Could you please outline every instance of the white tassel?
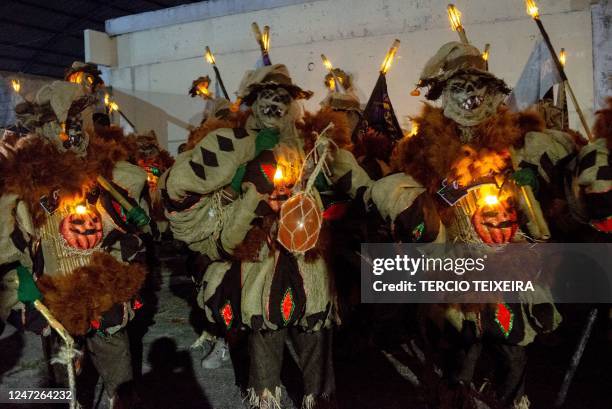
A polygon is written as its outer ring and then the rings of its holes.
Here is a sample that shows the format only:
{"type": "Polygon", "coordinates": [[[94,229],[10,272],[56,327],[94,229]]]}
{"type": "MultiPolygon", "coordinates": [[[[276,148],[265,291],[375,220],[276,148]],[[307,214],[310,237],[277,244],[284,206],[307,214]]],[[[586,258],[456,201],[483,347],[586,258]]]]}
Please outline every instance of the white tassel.
{"type": "Polygon", "coordinates": [[[527,395],[523,395],[520,399],[520,400],[514,402],[513,409],[529,409],[531,405],[527,395]]]}
{"type": "Polygon", "coordinates": [[[202,348],[205,342],[214,342],[218,339],[217,338],[208,332],[204,330],[197,340],[190,346],[190,349],[195,349],[202,348]]]}
{"type": "Polygon", "coordinates": [[[304,396],[301,409],[313,409],[315,408],[316,400],[314,395],[313,394],[309,394],[309,395],[304,396]]]}
{"type": "Polygon", "coordinates": [[[280,386],[275,387],[275,392],[273,395],[267,388],[262,391],[261,396],[256,393],[254,388],[250,388],[247,390],[247,394],[244,400],[247,400],[250,409],[281,409],[281,402],[282,390],[280,386]]]}

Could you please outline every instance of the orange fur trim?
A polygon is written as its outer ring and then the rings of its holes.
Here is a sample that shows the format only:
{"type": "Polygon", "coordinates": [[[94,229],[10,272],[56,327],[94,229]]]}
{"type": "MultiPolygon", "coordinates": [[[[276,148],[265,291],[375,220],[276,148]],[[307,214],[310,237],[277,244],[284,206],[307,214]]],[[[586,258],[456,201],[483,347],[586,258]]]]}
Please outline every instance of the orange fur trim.
{"type": "MultiPolygon", "coordinates": [[[[123,128],[119,127],[115,125],[107,126],[102,126],[98,127],[95,132],[98,137],[104,140],[110,140],[121,141],[124,139],[124,135],[123,128]]],[[[94,132],[89,132],[90,135],[94,132]]]]}
{"type": "Polygon", "coordinates": [[[79,195],[83,193],[83,189],[94,184],[98,174],[110,179],[116,162],[127,159],[127,152],[117,141],[107,141],[97,137],[90,138],[86,158],[80,158],[71,152],[59,153],[52,144],[45,139],[35,135],[31,135],[18,140],[15,146],[12,160],[6,162],[4,171],[0,175],[0,185],[4,185],[5,192],[17,194],[27,205],[36,228],[43,224],[46,217],[46,213],[39,203],[41,196],[47,195],[59,188],[64,195],[79,195]]]}
{"type": "Polygon", "coordinates": [[[191,150],[207,135],[217,129],[226,128],[241,128],[245,126],[247,119],[251,113],[250,109],[249,111],[245,111],[231,112],[226,119],[218,119],[212,116],[199,126],[191,131],[188,137],[186,150],[191,150]]]}
{"type": "Polygon", "coordinates": [[[597,118],[593,128],[593,134],[596,139],[602,138],[607,140],[608,149],[612,150],[612,97],[608,97],[606,100],[607,107],[596,112],[597,118]]]}
{"type": "Polygon", "coordinates": [[[305,140],[304,149],[307,152],[313,148],[316,136],[326,128],[332,122],[334,126],[327,135],[339,148],[350,149],[351,145],[351,132],[347,113],[333,110],[329,107],[325,107],[315,113],[305,112],[303,119],[295,125],[301,132],[305,140]]]}
{"type": "Polygon", "coordinates": [[[513,113],[504,107],[500,108],[497,114],[481,124],[473,128],[474,137],[469,144],[461,144],[458,125],[453,121],[445,117],[442,110],[425,102],[420,116],[413,119],[419,130],[415,136],[403,138],[397,145],[392,155],[391,164],[394,171],[402,171],[409,174],[431,191],[437,190],[440,186],[442,180],[450,175],[452,166],[461,156],[465,145],[477,152],[485,149],[493,152],[501,153],[510,146],[521,147],[525,134],[530,131],[541,131],[545,128],[543,119],[536,112],[513,113]]]}
{"type": "Polygon", "coordinates": [[[44,297],[43,301],[52,313],[66,328],[73,335],[85,335],[89,329],[91,321],[100,319],[103,314],[116,304],[130,301],[137,293],[145,279],[146,271],[143,266],[136,264],[124,264],[118,261],[107,253],[99,252],[93,254],[90,264],[76,269],[72,273],[50,276],[45,274],[37,281],[37,285],[44,297]]]}

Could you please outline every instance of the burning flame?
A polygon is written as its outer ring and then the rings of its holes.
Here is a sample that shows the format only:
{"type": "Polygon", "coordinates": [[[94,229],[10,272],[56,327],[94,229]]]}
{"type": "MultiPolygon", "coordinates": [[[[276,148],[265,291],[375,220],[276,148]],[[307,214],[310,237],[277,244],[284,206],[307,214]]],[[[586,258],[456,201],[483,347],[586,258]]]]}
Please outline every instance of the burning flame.
{"type": "Polygon", "coordinates": [[[237,98],[235,102],[230,105],[230,111],[235,113],[236,112],[240,111],[240,106],[242,102],[241,98],[237,98]]]}
{"type": "Polygon", "coordinates": [[[331,71],[333,68],[333,66],[330,60],[323,54],[321,54],[321,58],[323,62],[323,64],[326,69],[331,72],[331,71]]]}
{"type": "Polygon", "coordinates": [[[264,28],[261,39],[263,47],[265,51],[269,51],[270,47],[270,27],[268,26],[264,26],[264,28]]]}
{"type": "Polygon", "coordinates": [[[452,179],[458,182],[462,186],[468,186],[478,179],[494,174],[500,174],[508,165],[508,161],[509,155],[484,148],[478,151],[465,145],[462,149],[461,159],[457,160],[452,166],[452,179]]]}
{"type": "Polygon", "coordinates": [[[559,60],[562,66],[564,66],[566,65],[567,55],[566,57],[566,52],[564,48],[561,48],[559,56],[559,60]]]}
{"type": "Polygon", "coordinates": [[[400,44],[400,40],[396,39],[395,39],[390,49],[386,55],[384,60],[381,66],[380,71],[382,74],[386,74],[390,68],[392,64],[400,44]]]}
{"type": "Polygon", "coordinates": [[[107,106],[109,105],[110,101],[110,97],[108,93],[105,93],[104,98],[104,105],[107,106]]]}
{"type": "Polygon", "coordinates": [[[482,58],[484,61],[488,61],[489,57],[490,44],[486,44],[484,50],[482,54],[482,58]]]}
{"type": "Polygon", "coordinates": [[[205,58],[209,64],[214,65],[216,64],[215,58],[210,49],[207,45],[206,48],[205,58]]]}
{"type": "Polygon", "coordinates": [[[499,203],[499,199],[498,199],[497,195],[495,195],[489,194],[484,197],[484,203],[487,205],[491,206],[495,205],[499,203]]]}
{"type": "Polygon", "coordinates": [[[284,177],[280,164],[276,169],[273,180],[275,186],[279,185],[282,181],[283,181],[284,177]]]}
{"type": "Polygon", "coordinates": [[[61,123],[60,125],[61,129],[59,136],[60,140],[63,141],[67,141],[69,138],[68,134],[66,132],[66,127],[65,123],[61,123]]]}
{"type": "Polygon", "coordinates": [[[328,82],[328,86],[330,90],[334,91],[336,88],[335,80],[332,76],[332,78],[329,78],[328,82]]]}
{"type": "Polygon", "coordinates": [[[197,84],[197,91],[196,91],[198,95],[210,96],[210,92],[208,88],[209,85],[208,82],[199,82],[201,83],[197,84]]]}
{"type": "Polygon", "coordinates": [[[81,84],[83,80],[84,76],[84,73],[81,71],[77,71],[79,72],[75,72],[69,75],[68,80],[68,81],[72,83],[81,84]]]}
{"type": "Polygon", "coordinates": [[[21,84],[19,80],[17,79],[12,79],[11,82],[13,90],[18,94],[21,88],[21,84]]]}
{"type": "Polygon", "coordinates": [[[410,132],[408,133],[408,137],[411,137],[417,135],[419,128],[419,127],[418,123],[413,121],[412,124],[410,132]]]}
{"type": "Polygon", "coordinates": [[[82,204],[78,204],[77,206],[76,204],[75,211],[76,213],[82,215],[87,213],[87,208],[86,206],[82,204]]]}
{"type": "Polygon", "coordinates": [[[109,113],[112,113],[114,111],[119,111],[119,107],[117,103],[113,101],[110,101],[108,105],[109,109],[109,113]]]}
{"type": "Polygon", "coordinates": [[[532,18],[537,19],[539,16],[539,11],[537,5],[534,0],[525,0],[526,11],[532,18]]]}
{"type": "Polygon", "coordinates": [[[462,30],[461,17],[461,13],[453,4],[449,4],[447,8],[449,21],[451,26],[452,31],[462,30]]]}

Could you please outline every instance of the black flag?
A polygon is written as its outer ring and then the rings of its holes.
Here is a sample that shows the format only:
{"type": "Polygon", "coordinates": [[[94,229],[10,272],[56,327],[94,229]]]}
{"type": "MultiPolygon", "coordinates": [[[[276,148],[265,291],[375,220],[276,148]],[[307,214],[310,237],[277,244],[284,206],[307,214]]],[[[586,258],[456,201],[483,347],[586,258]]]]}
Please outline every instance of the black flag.
{"type": "Polygon", "coordinates": [[[362,158],[360,162],[366,169],[372,178],[378,179],[381,176],[378,171],[369,171],[370,166],[364,166],[371,161],[375,168],[379,168],[374,162],[382,161],[388,163],[391,152],[395,142],[403,137],[403,133],[400,127],[388,94],[386,79],[385,75],[381,73],[364,110],[361,118],[352,135],[352,140],[355,146],[355,152],[356,156],[362,158]]]}

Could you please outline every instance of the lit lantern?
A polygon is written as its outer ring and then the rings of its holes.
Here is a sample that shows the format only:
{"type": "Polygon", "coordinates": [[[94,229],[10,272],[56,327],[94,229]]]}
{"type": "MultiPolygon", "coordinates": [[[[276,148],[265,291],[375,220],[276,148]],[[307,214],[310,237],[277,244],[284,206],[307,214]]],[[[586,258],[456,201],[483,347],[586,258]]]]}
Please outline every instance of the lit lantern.
{"type": "Polygon", "coordinates": [[[281,245],[291,252],[299,253],[303,253],[313,248],[316,244],[318,240],[322,223],[322,216],[321,211],[316,203],[311,196],[303,193],[298,193],[281,205],[278,235],[278,240],[281,245]]]}
{"type": "Polygon", "coordinates": [[[80,250],[88,250],[94,248],[102,241],[103,233],[101,218],[95,209],[90,209],[84,204],[77,204],[72,211],[61,221],[59,229],[61,235],[68,246],[80,250]]]}
{"type": "Polygon", "coordinates": [[[496,187],[492,188],[485,186],[478,189],[478,205],[472,217],[472,224],[477,234],[484,243],[491,244],[504,244],[510,242],[518,230],[518,215],[511,197],[506,191],[504,196],[500,197],[501,192],[498,192],[496,187]]]}

